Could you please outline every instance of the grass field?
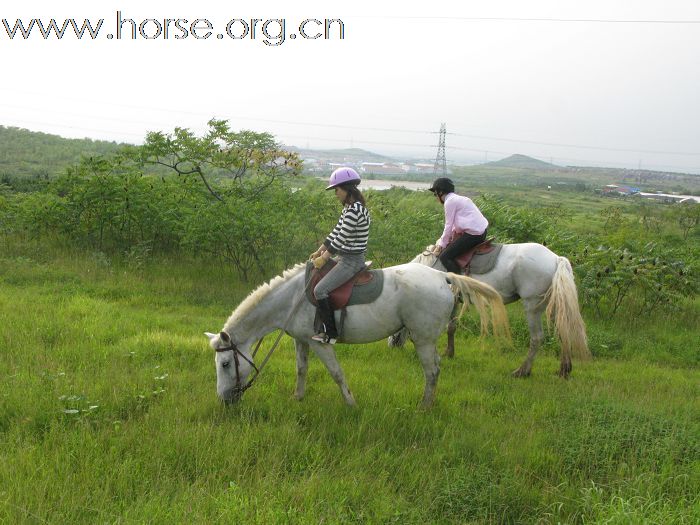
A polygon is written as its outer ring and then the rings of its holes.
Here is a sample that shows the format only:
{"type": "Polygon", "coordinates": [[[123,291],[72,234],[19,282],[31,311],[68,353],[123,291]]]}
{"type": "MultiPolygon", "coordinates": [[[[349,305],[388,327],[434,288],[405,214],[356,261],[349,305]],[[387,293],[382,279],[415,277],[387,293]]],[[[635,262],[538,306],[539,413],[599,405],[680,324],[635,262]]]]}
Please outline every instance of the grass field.
{"type": "Polygon", "coordinates": [[[524,358],[525,327],[518,304],[509,309],[518,349],[504,349],[460,331],[455,360],[443,360],[436,406],[428,412],[417,409],[423,386],[422,371],[410,343],[403,349],[389,349],[384,342],[354,347],[338,344],[337,353],[359,407],[344,407],[336,385],[315,357],[311,361],[306,399],[294,401],[294,351],[288,338],[238,407],[224,407],[216,400],[213,355],[202,332],[219,330],[235,305],[250,291],[224,269],[186,260],[114,261],[101,254],[55,250],[49,247],[3,244],[0,257],[0,523],[689,523],[700,523],[700,386],[697,301],[678,317],[640,320],[635,324],[587,319],[595,360],[575,364],[571,381],[558,379],[554,342],[548,340],[529,380],[514,380],[508,375],[524,358]]]}

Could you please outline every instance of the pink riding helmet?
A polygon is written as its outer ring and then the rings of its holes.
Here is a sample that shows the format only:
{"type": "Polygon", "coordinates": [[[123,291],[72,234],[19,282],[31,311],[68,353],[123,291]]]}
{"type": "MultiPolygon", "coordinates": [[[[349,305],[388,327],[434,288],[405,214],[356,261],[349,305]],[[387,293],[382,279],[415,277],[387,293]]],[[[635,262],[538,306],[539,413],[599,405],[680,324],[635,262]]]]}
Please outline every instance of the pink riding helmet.
{"type": "Polygon", "coordinates": [[[329,180],[329,185],[326,190],[334,188],[341,185],[350,184],[358,185],[361,181],[359,174],[353,169],[349,167],[342,167],[333,171],[329,180]]]}

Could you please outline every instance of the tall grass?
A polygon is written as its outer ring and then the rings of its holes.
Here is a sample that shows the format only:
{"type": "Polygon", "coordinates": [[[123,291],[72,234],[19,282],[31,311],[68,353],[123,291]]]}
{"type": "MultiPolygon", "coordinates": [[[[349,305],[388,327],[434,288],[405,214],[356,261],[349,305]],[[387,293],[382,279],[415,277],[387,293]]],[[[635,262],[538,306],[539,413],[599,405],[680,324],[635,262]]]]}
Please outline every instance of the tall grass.
{"type": "Polygon", "coordinates": [[[518,350],[504,350],[463,331],[458,338],[456,359],[443,361],[436,406],[428,412],[416,409],[423,387],[422,371],[410,344],[398,351],[381,342],[362,346],[338,345],[337,352],[359,406],[355,410],[344,407],[338,389],[319,361],[312,358],[306,399],[294,401],[294,355],[292,341],[284,337],[282,347],[238,407],[224,407],[216,401],[213,357],[201,332],[217,330],[251,287],[239,284],[225,268],[210,268],[204,263],[155,259],[137,263],[94,254],[5,244],[0,261],[0,523],[140,523],[147,522],[360,523],[697,523],[700,519],[700,385],[696,350],[677,351],[698,337],[698,328],[684,323],[697,315],[697,303],[688,305],[683,317],[638,323],[632,335],[628,326],[588,323],[596,360],[576,364],[571,381],[557,378],[556,346],[549,340],[529,380],[511,380],[509,373],[524,357],[524,321],[517,305],[510,309],[518,350]],[[659,352],[667,335],[682,333],[659,352]]]}

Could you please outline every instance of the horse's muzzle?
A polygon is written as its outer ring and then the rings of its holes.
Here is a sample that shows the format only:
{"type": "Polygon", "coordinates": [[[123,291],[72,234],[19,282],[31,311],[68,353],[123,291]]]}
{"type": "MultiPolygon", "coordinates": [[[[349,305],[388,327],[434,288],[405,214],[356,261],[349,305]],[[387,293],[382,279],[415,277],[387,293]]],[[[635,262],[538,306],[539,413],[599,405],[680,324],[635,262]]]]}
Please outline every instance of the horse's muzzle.
{"type": "Polygon", "coordinates": [[[242,391],[236,388],[232,388],[227,390],[220,394],[219,393],[219,398],[227,405],[231,405],[236,403],[241,400],[242,395],[242,391]]]}

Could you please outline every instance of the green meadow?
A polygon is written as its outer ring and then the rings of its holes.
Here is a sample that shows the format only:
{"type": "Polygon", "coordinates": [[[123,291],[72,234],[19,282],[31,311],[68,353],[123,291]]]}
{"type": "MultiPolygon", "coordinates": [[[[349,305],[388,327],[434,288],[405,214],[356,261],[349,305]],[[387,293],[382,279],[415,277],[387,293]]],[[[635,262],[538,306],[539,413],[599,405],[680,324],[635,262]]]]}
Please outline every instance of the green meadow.
{"type": "Polygon", "coordinates": [[[306,399],[293,400],[295,373],[293,344],[287,336],[257,383],[236,407],[221,406],[216,397],[213,355],[202,332],[218,330],[234,307],[252,289],[226,267],[198,259],[153,256],[143,263],[86,250],[71,250],[47,243],[17,242],[5,238],[0,253],[0,371],[0,523],[364,523],[698,523],[700,519],[700,374],[698,370],[698,302],[689,302],[679,314],[623,322],[586,317],[594,360],[575,363],[572,379],[558,379],[557,345],[549,338],[529,379],[517,380],[509,376],[525,356],[527,333],[519,304],[508,306],[515,338],[512,349],[474,335],[475,320],[467,318],[458,334],[456,358],[442,360],[437,402],[429,412],[417,409],[423,386],[422,371],[411,345],[392,350],[383,342],[360,346],[337,345],[337,353],[359,407],[346,408],[335,384],[317,359],[311,358],[306,399]]]}
{"type": "MultiPolygon", "coordinates": [[[[178,127],[173,133],[149,133],[140,147],[76,141],[0,127],[0,303],[0,524],[244,523],[249,524],[700,524],[700,205],[673,205],[601,196],[593,190],[613,181],[607,172],[499,166],[463,168],[452,173],[460,193],[470,194],[489,219],[489,233],[500,242],[540,242],[572,262],[593,359],[574,362],[570,380],[559,379],[558,342],[549,333],[527,380],[510,377],[526,356],[529,334],[520,303],[508,306],[513,345],[478,337],[479,322],[471,312],[461,320],[454,359],[442,359],[436,404],[429,411],[418,408],[424,385],[423,373],[411,343],[397,350],[383,341],[360,346],[339,345],[335,348],[358,407],[346,407],[336,385],[319,360],[311,356],[305,399],[294,400],[295,359],[292,341],[287,336],[254,385],[236,406],[223,406],[216,397],[214,355],[203,332],[219,331],[234,308],[258,285],[308,257],[335,225],[341,207],[320,181],[304,176],[298,156],[282,149],[270,134],[231,130],[225,121],[212,120],[204,137],[178,127]]],[[[377,268],[408,261],[439,235],[444,214],[430,194],[399,189],[364,192],[373,220],[367,254],[377,268]]],[[[700,177],[646,173],[648,189],[697,191],[700,177]]],[[[636,176],[618,169],[613,175],[636,176]]]]}

